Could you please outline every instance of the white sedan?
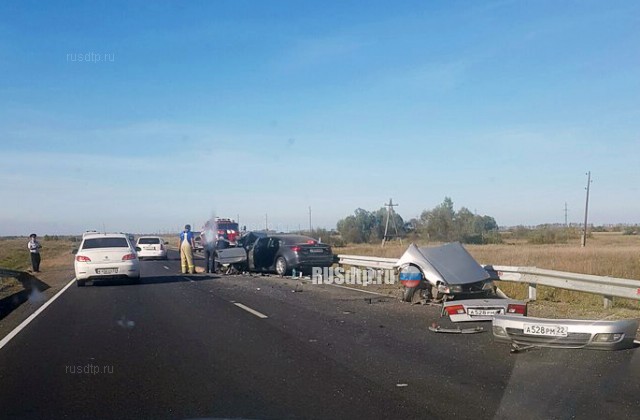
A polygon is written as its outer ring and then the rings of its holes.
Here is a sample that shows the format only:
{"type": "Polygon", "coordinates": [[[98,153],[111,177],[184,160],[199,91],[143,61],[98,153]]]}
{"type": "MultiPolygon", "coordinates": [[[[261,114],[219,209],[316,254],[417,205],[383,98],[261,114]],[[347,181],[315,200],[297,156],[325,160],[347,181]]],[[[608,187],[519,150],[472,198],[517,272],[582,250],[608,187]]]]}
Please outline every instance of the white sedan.
{"type": "Polygon", "coordinates": [[[148,258],[167,259],[167,250],[166,245],[163,239],[159,237],[155,236],[144,236],[138,238],[136,246],[141,249],[137,253],[140,260],[148,258]]]}
{"type": "Polygon", "coordinates": [[[107,234],[94,233],[84,235],[82,242],[78,250],[73,250],[76,255],[74,264],[77,287],[84,287],[86,280],[107,279],[125,277],[137,282],[140,277],[140,270],[138,257],[135,249],[126,234],[107,234]]]}

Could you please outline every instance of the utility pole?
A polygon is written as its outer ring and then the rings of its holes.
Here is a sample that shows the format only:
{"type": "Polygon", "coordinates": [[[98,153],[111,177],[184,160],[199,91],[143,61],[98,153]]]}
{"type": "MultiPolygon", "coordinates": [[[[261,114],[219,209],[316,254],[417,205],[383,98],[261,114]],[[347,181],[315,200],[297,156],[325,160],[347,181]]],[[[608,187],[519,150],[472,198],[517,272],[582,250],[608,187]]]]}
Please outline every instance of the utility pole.
{"type": "Polygon", "coordinates": [[[565,227],[569,227],[568,222],[568,212],[567,203],[565,202],[564,210],[565,222],[565,227]]]}
{"type": "Polygon", "coordinates": [[[311,207],[310,205],[308,209],[309,211],[309,233],[311,236],[312,232],[312,220],[311,211],[311,207]]]}
{"type": "Polygon", "coordinates": [[[398,206],[398,204],[393,204],[391,197],[388,205],[386,202],[384,205],[387,209],[384,237],[383,238],[381,247],[384,247],[386,241],[394,237],[398,237],[402,245],[402,238],[400,238],[395,219],[393,207],[398,206]],[[389,222],[391,218],[395,232],[395,235],[388,235],[389,222]]]}
{"type": "Polygon", "coordinates": [[[268,233],[268,214],[265,214],[265,229],[268,233]]]}
{"type": "Polygon", "coordinates": [[[587,233],[588,217],[588,212],[589,198],[591,179],[591,174],[589,170],[586,174],[588,177],[586,189],[586,200],[585,207],[584,226],[582,240],[582,247],[586,246],[587,233]]]}

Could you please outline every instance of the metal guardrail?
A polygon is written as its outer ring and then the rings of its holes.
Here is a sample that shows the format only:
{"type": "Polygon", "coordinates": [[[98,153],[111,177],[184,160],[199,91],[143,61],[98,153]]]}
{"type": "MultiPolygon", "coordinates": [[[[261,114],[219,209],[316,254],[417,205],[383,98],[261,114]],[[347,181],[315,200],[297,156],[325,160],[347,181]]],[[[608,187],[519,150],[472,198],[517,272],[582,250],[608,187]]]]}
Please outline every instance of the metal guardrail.
{"type": "MultiPolygon", "coordinates": [[[[603,301],[605,308],[612,307],[614,297],[640,300],[640,280],[627,279],[566,272],[529,267],[500,266],[484,265],[485,270],[487,270],[493,279],[503,281],[528,284],[529,300],[537,300],[537,285],[540,285],[599,295],[603,296],[603,301]]],[[[349,255],[338,255],[339,264],[370,268],[393,269],[399,259],[349,255]]]]}
{"type": "Polygon", "coordinates": [[[600,276],[550,270],[533,267],[491,266],[485,266],[486,270],[491,274],[494,279],[508,282],[527,283],[529,287],[529,300],[535,300],[537,293],[536,286],[540,285],[588,293],[602,295],[604,307],[611,307],[614,297],[640,300],[640,280],[627,279],[604,276],[600,276]]]}
{"type": "Polygon", "coordinates": [[[398,260],[394,258],[387,258],[366,256],[350,255],[338,255],[339,260],[339,264],[344,265],[348,265],[358,267],[372,268],[393,269],[398,260]]]}

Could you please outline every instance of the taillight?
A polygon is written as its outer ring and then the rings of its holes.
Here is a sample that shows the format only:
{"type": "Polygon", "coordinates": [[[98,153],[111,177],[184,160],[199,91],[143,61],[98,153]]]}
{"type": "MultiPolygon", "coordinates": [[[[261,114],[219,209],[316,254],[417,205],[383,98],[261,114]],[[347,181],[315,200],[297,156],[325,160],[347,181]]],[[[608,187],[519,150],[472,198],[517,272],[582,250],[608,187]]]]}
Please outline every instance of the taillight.
{"type": "Polygon", "coordinates": [[[457,315],[464,314],[466,313],[463,305],[452,305],[454,306],[449,306],[445,308],[449,316],[450,315],[457,315]]]}
{"type": "Polygon", "coordinates": [[[305,243],[310,244],[314,244],[317,243],[313,240],[309,240],[305,243]]]}
{"type": "Polygon", "coordinates": [[[298,252],[302,249],[301,248],[300,246],[292,246],[291,249],[292,251],[297,253],[298,252]]]}
{"type": "Polygon", "coordinates": [[[130,260],[134,260],[137,257],[135,253],[129,253],[131,254],[127,254],[122,257],[122,261],[130,260]]]}
{"type": "Polygon", "coordinates": [[[90,262],[91,260],[90,258],[82,255],[77,255],[75,259],[79,262],[90,262]]]}
{"type": "Polygon", "coordinates": [[[512,314],[517,314],[526,315],[527,309],[527,308],[526,304],[509,304],[507,308],[507,313],[512,314]]]}
{"type": "Polygon", "coordinates": [[[164,250],[165,248],[163,244],[160,244],[160,250],[164,250]]]}

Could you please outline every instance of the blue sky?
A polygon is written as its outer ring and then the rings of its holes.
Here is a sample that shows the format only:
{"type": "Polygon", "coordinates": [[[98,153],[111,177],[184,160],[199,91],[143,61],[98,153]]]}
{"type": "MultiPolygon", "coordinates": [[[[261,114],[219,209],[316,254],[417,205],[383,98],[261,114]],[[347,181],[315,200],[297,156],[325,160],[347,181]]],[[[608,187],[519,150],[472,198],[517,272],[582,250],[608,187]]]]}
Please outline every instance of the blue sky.
{"type": "Polygon", "coordinates": [[[198,225],[211,216],[236,217],[249,228],[262,227],[267,213],[270,227],[282,230],[308,226],[308,206],[312,207],[313,226],[331,227],[358,207],[375,210],[392,196],[405,220],[451,197],[455,205],[495,217],[500,225],[564,222],[564,204],[568,204],[570,222],[582,220],[587,169],[593,174],[590,220],[595,223],[640,223],[640,4],[632,1],[440,2],[408,1],[230,1],[192,2],[55,2],[3,1],[0,5],[0,197],[0,235],[43,233],[74,233],[93,228],[139,232],[177,229],[186,222],[198,225]],[[78,61],[91,54],[102,61],[78,61]]]}

